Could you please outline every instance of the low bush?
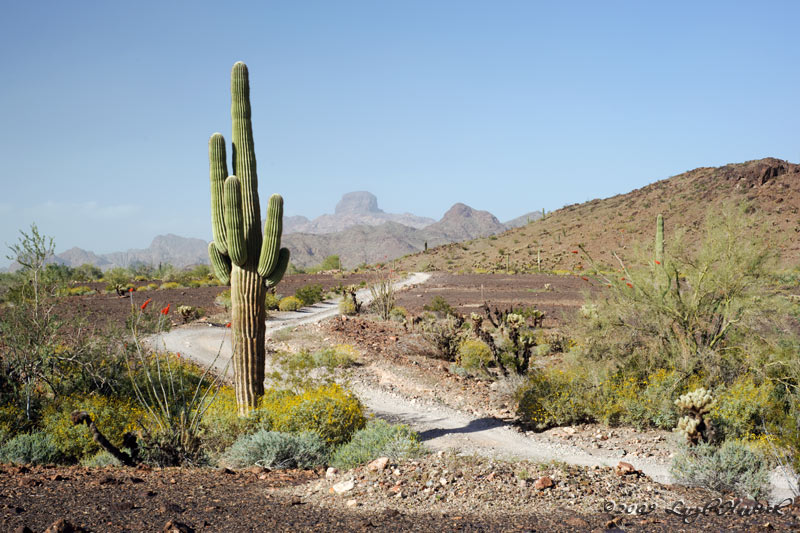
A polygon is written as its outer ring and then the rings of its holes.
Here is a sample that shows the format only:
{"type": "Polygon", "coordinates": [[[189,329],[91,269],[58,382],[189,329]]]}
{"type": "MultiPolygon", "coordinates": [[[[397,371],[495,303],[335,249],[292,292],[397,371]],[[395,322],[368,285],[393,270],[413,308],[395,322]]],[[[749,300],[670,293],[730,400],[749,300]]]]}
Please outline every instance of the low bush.
{"type": "Polygon", "coordinates": [[[231,446],[240,435],[257,428],[257,421],[251,417],[240,417],[233,387],[222,386],[215,397],[206,400],[206,408],[200,428],[199,435],[205,448],[212,453],[219,453],[231,446]]]}
{"type": "Polygon", "coordinates": [[[456,315],[454,308],[441,296],[436,295],[429,304],[424,305],[423,308],[425,311],[429,311],[437,314],[441,316],[456,315]]]}
{"type": "Polygon", "coordinates": [[[261,430],[256,433],[239,437],[236,441],[225,453],[222,459],[223,463],[231,467],[239,468],[255,465],[273,469],[280,468],[301,468],[306,469],[326,464],[327,450],[325,443],[317,434],[312,432],[291,433],[261,430]]]}
{"type": "Polygon", "coordinates": [[[705,443],[694,446],[685,446],[676,453],[671,466],[671,473],[677,481],[688,485],[702,487],[721,492],[733,492],[740,496],[758,500],[769,494],[769,473],[766,460],[739,441],[728,440],[718,447],[705,443]]]}
{"type": "Polygon", "coordinates": [[[422,324],[422,336],[435,350],[438,357],[447,361],[455,361],[462,341],[466,333],[462,328],[463,322],[463,318],[450,315],[440,320],[435,318],[424,320],[422,324]]]}
{"type": "Polygon", "coordinates": [[[266,309],[271,310],[276,310],[279,308],[280,298],[276,295],[268,291],[265,296],[265,305],[266,309]]]}
{"type": "Polygon", "coordinates": [[[338,304],[339,313],[345,315],[352,316],[357,314],[355,305],[352,300],[345,296],[338,304]]]}
{"type": "Polygon", "coordinates": [[[31,464],[50,464],[60,462],[64,459],[53,437],[43,432],[19,434],[5,443],[0,449],[0,463],[31,464]]]}
{"type": "Polygon", "coordinates": [[[323,300],[323,287],[319,284],[309,284],[297,289],[294,296],[301,301],[303,306],[309,306],[314,304],[323,300]]]}
{"type": "Polygon", "coordinates": [[[279,311],[296,311],[300,309],[303,305],[302,301],[298,298],[293,296],[289,296],[280,300],[279,305],[279,311]]]}
{"type": "Polygon", "coordinates": [[[714,428],[721,433],[721,437],[727,439],[741,439],[761,434],[765,423],[776,408],[777,402],[771,397],[774,387],[771,383],[766,382],[756,385],[751,376],[743,376],[728,387],[722,388],[715,393],[717,400],[711,410],[710,417],[714,428]]]}
{"type": "Polygon", "coordinates": [[[585,400],[594,396],[591,392],[591,385],[583,373],[549,370],[533,371],[527,381],[518,392],[518,416],[522,422],[533,425],[536,429],[541,430],[556,426],[567,425],[588,421],[593,418],[590,413],[591,408],[585,400]]]}
{"type": "Polygon", "coordinates": [[[312,431],[321,437],[328,445],[335,446],[348,441],[356,431],[364,426],[366,421],[362,404],[353,393],[336,384],[331,384],[308,389],[298,394],[289,391],[271,390],[266,392],[259,403],[259,412],[270,429],[277,431],[293,432],[312,431]]]}
{"type": "Polygon", "coordinates": [[[218,294],[215,299],[215,303],[221,307],[225,308],[226,310],[230,310],[232,306],[231,293],[230,289],[226,289],[218,294]]]}
{"type": "Polygon", "coordinates": [[[88,412],[104,436],[116,446],[121,446],[123,434],[138,429],[137,421],[143,416],[142,410],[134,402],[97,395],[90,396],[70,396],[45,410],[42,421],[42,427],[53,440],[53,443],[66,460],[76,461],[99,452],[101,447],[92,439],[89,429],[83,424],[75,426],[71,420],[71,413],[76,410],[88,412]]]}
{"type": "Polygon", "coordinates": [[[331,465],[343,469],[351,468],[367,462],[379,457],[388,457],[395,460],[417,457],[423,453],[422,445],[419,440],[419,435],[404,425],[393,425],[381,419],[375,419],[369,421],[365,427],[354,434],[352,440],[336,449],[331,458],[331,465]]]}
{"type": "Polygon", "coordinates": [[[161,290],[176,289],[181,287],[181,284],[177,282],[171,281],[163,283],[159,286],[159,290],[161,290]]]}
{"type": "Polygon", "coordinates": [[[85,458],[80,461],[81,466],[92,468],[100,468],[110,466],[116,467],[121,466],[121,462],[108,452],[106,451],[101,451],[94,455],[85,458]]]}
{"type": "Polygon", "coordinates": [[[492,361],[492,354],[489,346],[480,340],[472,339],[466,339],[460,344],[458,352],[458,358],[460,366],[467,370],[472,371],[484,368],[492,361]]]}
{"type": "Polygon", "coordinates": [[[406,320],[408,315],[407,311],[404,307],[396,306],[391,309],[389,316],[390,320],[397,322],[402,322],[406,320]]]}

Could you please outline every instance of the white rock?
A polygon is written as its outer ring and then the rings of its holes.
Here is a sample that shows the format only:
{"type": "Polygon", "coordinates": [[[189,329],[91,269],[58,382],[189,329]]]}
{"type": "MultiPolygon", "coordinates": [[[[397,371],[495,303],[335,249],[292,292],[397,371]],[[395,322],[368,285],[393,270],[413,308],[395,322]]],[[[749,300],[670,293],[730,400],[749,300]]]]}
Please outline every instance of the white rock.
{"type": "Polygon", "coordinates": [[[328,467],[325,475],[326,479],[330,480],[335,478],[337,473],[338,473],[338,469],[334,467],[328,467]]]}
{"type": "Polygon", "coordinates": [[[347,492],[351,490],[355,487],[355,483],[353,479],[347,480],[336,484],[332,486],[334,493],[341,494],[347,492]]]}

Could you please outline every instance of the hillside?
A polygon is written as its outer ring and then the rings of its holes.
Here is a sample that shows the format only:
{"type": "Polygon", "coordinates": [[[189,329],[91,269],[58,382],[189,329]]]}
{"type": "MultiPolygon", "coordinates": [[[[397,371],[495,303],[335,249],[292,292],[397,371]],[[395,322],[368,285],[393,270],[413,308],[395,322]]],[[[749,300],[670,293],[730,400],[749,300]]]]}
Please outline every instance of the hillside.
{"type": "Polygon", "coordinates": [[[540,219],[493,237],[447,245],[405,258],[399,263],[401,268],[409,270],[478,271],[505,271],[507,266],[515,272],[537,272],[537,253],[541,260],[541,270],[574,270],[583,267],[581,254],[571,253],[582,244],[595,260],[609,264],[613,262],[612,251],[624,257],[628,256],[637,242],[653,239],[656,215],[664,215],[667,241],[676,228],[685,228],[688,238],[698,237],[708,210],[730,202],[747,202],[758,214],[762,229],[767,230],[769,241],[766,245],[777,247],[783,265],[797,264],[800,257],[800,166],[774,157],[714,168],[703,167],[654,183],[628,193],[566,206],[540,219]]]}

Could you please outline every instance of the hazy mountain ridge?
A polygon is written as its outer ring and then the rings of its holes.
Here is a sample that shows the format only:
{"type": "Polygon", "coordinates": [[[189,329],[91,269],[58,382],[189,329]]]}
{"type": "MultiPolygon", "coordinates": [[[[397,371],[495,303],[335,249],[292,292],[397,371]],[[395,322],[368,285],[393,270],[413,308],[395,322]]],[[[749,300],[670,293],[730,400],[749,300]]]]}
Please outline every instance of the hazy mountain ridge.
{"type": "MultiPolygon", "coordinates": [[[[302,216],[284,217],[284,233],[281,244],[291,249],[293,265],[304,268],[316,265],[329,255],[339,255],[343,267],[350,268],[362,263],[373,263],[392,259],[423,250],[427,242],[430,247],[494,234],[504,231],[508,228],[489,212],[476,210],[460,203],[455,204],[439,221],[409,214],[388,214],[379,209],[376,196],[364,191],[345,194],[337,205],[334,214],[323,215],[312,220],[302,216]],[[310,227],[313,231],[299,233],[296,229],[310,227]],[[345,229],[328,231],[340,226],[345,229]]],[[[179,268],[196,264],[208,264],[207,241],[169,234],[155,237],[149,248],[101,254],[74,247],[56,255],[54,261],[75,267],[88,262],[104,270],[115,267],[128,267],[138,263],[154,265],[170,263],[179,268]]]]}
{"type": "Polygon", "coordinates": [[[434,223],[434,219],[418,216],[408,213],[398,214],[386,213],[378,208],[377,197],[368,191],[356,191],[344,194],[336,206],[334,214],[324,214],[312,220],[302,216],[284,217],[283,234],[287,235],[293,233],[325,234],[338,232],[357,225],[376,226],[389,222],[393,222],[413,228],[419,229],[434,223]]]}

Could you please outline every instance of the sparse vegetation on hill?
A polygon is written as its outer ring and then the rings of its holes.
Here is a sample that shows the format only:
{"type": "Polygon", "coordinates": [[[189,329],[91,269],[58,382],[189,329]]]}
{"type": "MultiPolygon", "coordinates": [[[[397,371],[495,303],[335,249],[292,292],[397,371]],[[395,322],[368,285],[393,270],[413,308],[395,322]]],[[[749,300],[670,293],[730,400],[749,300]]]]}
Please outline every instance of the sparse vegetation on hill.
{"type": "Polygon", "coordinates": [[[440,246],[398,260],[397,267],[408,271],[489,272],[535,273],[540,272],[572,273],[587,268],[585,257],[575,253],[582,245],[596,262],[617,268],[614,251],[624,259],[632,258],[637,243],[651,242],[653,222],[660,213],[671,228],[685,228],[688,243],[699,241],[707,209],[719,209],[725,204],[746,202],[756,215],[757,228],[766,232],[764,245],[778,252],[781,267],[790,267],[800,262],[800,165],[772,158],[714,168],[704,167],[656,182],[628,193],[563,207],[538,220],[496,236],[440,246]]]}

